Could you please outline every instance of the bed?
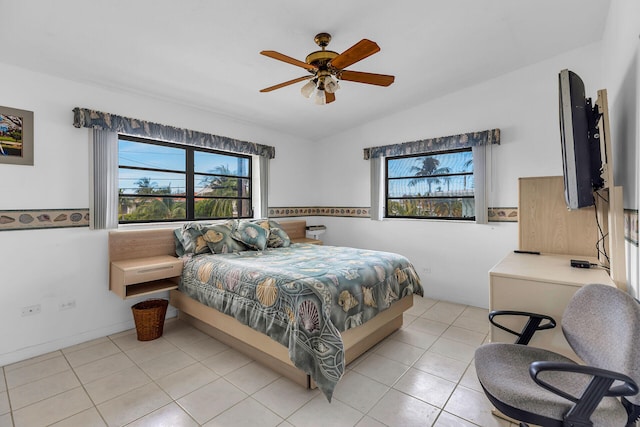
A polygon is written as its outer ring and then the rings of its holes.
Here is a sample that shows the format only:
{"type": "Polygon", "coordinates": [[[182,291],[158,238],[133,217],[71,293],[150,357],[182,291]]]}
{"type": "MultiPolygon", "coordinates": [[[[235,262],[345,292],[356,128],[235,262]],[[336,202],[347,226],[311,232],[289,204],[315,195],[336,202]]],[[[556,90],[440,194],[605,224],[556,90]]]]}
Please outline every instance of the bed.
{"type": "Polygon", "coordinates": [[[271,235],[279,228],[284,239],[272,241],[277,247],[266,247],[266,241],[260,242],[254,248],[256,228],[247,226],[245,239],[239,239],[249,250],[232,251],[236,242],[226,237],[224,229],[217,226],[193,231],[187,226],[173,232],[177,252],[183,260],[184,267],[178,290],[170,291],[170,303],[178,309],[181,317],[203,331],[306,387],[318,387],[329,400],[347,364],[402,325],[402,313],[413,305],[413,294],[422,295],[423,291],[418,277],[411,263],[402,256],[386,252],[318,245],[304,237],[304,221],[271,222],[271,235]],[[188,237],[206,235],[211,254],[204,248],[203,241],[188,237]],[[183,244],[192,246],[185,251],[183,244]]]}

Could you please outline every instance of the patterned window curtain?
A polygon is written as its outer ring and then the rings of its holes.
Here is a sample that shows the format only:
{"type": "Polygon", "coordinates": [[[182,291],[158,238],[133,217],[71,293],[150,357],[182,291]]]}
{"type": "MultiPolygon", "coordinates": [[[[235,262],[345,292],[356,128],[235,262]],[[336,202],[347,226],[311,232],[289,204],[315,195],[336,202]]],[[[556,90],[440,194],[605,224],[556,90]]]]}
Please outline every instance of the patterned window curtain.
{"type": "Polygon", "coordinates": [[[90,229],[113,229],[118,227],[118,133],[94,129],[90,133],[90,184],[91,188],[90,195],[90,229]]]}
{"type": "Polygon", "coordinates": [[[482,131],[448,136],[368,148],[364,148],[364,160],[370,160],[371,174],[371,220],[382,220],[384,216],[383,205],[385,198],[382,192],[385,177],[382,169],[382,165],[385,157],[421,154],[472,147],[474,168],[476,222],[486,224],[488,220],[487,188],[490,178],[490,164],[487,160],[487,153],[493,144],[500,144],[500,128],[482,131]]]}
{"type": "Polygon", "coordinates": [[[90,208],[91,228],[96,229],[118,228],[118,135],[120,134],[178,143],[198,147],[209,148],[232,153],[255,155],[259,156],[260,182],[259,190],[260,206],[260,215],[265,218],[268,213],[268,188],[269,160],[275,157],[275,147],[169,126],[78,107],[73,108],[75,128],[91,128],[90,136],[91,158],[91,204],[90,208]]]}

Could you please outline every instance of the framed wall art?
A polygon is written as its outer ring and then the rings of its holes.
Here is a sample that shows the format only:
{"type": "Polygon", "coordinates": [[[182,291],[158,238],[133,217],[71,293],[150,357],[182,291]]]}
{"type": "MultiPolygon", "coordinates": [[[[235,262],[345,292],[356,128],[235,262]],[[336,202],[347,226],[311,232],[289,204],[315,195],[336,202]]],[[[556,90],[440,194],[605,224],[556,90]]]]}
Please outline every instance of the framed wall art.
{"type": "Polygon", "coordinates": [[[8,107],[0,106],[0,164],[33,165],[33,112],[8,107]]]}

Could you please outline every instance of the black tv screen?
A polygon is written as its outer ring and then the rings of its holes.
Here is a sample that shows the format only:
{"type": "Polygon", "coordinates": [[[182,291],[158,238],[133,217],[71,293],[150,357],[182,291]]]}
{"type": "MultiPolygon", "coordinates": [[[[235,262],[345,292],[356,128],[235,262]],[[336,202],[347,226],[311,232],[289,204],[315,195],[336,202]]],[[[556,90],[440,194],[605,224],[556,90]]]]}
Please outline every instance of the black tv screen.
{"type": "Polygon", "coordinates": [[[561,141],[563,161],[563,172],[566,204],[569,209],[576,209],[595,205],[594,192],[603,187],[603,181],[601,177],[602,165],[600,150],[600,144],[597,123],[599,116],[597,109],[592,106],[591,99],[585,96],[585,87],[581,78],[575,73],[565,69],[559,73],[559,114],[561,141]]]}

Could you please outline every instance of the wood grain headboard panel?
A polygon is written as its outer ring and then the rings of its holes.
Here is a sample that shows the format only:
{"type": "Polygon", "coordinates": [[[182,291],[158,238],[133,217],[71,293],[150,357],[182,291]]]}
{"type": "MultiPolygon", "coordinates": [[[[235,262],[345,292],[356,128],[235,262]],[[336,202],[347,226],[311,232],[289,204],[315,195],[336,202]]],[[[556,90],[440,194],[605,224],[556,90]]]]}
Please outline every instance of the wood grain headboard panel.
{"type": "Polygon", "coordinates": [[[282,229],[286,232],[290,239],[302,239],[306,237],[306,220],[292,220],[290,221],[276,221],[281,225],[282,229]]]}
{"type": "Polygon", "coordinates": [[[110,262],[122,260],[163,255],[167,255],[176,256],[173,232],[174,228],[163,228],[161,229],[135,230],[122,230],[109,232],[109,254],[110,262]]]}

